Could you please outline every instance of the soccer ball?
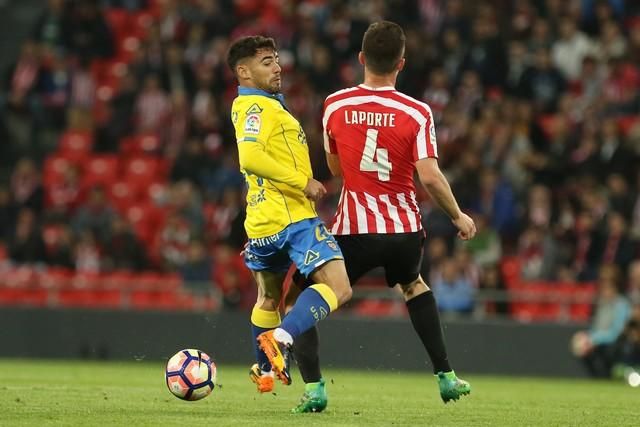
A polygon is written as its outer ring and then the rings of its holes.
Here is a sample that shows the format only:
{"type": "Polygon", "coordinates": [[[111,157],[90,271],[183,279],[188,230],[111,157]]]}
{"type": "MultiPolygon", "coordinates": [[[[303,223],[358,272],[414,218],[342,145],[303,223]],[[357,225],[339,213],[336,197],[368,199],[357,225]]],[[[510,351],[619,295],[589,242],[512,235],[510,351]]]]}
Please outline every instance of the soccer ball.
{"type": "Polygon", "coordinates": [[[168,360],[166,368],[166,384],[171,393],[177,397],[184,400],[194,401],[199,400],[209,395],[215,387],[216,375],[216,366],[209,356],[205,353],[199,350],[193,349],[185,349],[178,352],[168,360]]]}

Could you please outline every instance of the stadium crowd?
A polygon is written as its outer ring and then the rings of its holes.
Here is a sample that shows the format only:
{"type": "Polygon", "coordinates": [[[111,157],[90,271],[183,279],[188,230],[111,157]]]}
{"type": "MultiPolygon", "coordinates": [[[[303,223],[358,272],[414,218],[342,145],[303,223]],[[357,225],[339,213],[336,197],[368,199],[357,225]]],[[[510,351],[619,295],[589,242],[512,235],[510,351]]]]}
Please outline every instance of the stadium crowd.
{"type": "MultiPolygon", "coordinates": [[[[387,0],[264,0],[50,0],[5,76],[0,97],[2,143],[0,150],[5,177],[0,186],[0,235],[10,262],[60,266],[81,271],[104,272],[121,270],[179,272],[186,281],[211,281],[221,288],[230,306],[250,303],[253,284],[237,254],[245,242],[242,226],[244,181],[238,171],[234,134],[228,110],[237,90],[225,60],[227,45],[236,37],[258,33],[274,37],[278,43],[287,103],[306,130],[316,177],[327,183],[331,195],[318,207],[325,220],[331,217],[340,187],[325,167],[320,122],[323,99],[332,91],[358,84],[363,74],[357,60],[360,38],[371,21],[388,18],[406,28],[406,66],[396,88],[430,105],[435,117],[440,162],[464,211],[474,214],[479,236],[467,244],[456,243],[454,227],[423,193],[418,196],[428,236],[424,271],[443,311],[468,313],[477,308],[477,289],[504,290],[507,281],[595,283],[602,266],[615,269],[618,289],[639,304],[640,296],[640,170],[640,3],[621,0],[387,0]],[[505,258],[518,264],[517,276],[506,277],[503,265],[505,258]]],[[[508,313],[508,305],[498,302],[484,307],[491,312],[508,313]]]]}

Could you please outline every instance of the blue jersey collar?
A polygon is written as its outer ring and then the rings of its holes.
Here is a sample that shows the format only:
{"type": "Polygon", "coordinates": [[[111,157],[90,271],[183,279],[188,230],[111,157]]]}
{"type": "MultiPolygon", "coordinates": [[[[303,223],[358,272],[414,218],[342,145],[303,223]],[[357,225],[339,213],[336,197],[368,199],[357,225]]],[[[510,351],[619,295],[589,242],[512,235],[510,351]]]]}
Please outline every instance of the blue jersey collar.
{"type": "Polygon", "coordinates": [[[256,95],[263,96],[279,101],[283,107],[288,110],[286,106],[283,94],[279,93],[270,93],[261,89],[246,87],[242,86],[238,86],[238,96],[252,95],[256,95]]]}

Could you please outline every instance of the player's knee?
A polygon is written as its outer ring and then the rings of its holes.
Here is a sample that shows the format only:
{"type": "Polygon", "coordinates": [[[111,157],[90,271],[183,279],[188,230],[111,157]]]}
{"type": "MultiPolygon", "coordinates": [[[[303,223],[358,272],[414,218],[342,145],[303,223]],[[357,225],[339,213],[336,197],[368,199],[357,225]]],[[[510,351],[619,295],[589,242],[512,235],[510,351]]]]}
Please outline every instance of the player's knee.
{"type": "Polygon", "coordinates": [[[340,285],[333,289],[336,295],[338,301],[338,305],[342,305],[350,300],[352,296],[352,290],[348,281],[345,283],[340,283],[340,285]]]}
{"type": "Polygon", "coordinates": [[[406,301],[416,296],[429,290],[429,288],[419,275],[417,279],[407,284],[400,284],[401,290],[406,301]]]}

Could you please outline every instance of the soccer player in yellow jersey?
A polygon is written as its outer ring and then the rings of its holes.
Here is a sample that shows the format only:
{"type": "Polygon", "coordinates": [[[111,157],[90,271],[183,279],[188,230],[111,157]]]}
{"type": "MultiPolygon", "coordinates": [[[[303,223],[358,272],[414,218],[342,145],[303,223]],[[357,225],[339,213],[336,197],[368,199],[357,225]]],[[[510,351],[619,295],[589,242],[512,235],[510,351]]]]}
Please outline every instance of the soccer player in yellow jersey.
{"type": "Polygon", "coordinates": [[[237,138],[240,166],[248,185],[245,227],[249,240],[244,256],[246,264],[253,274],[258,286],[258,297],[251,316],[252,329],[256,342],[257,365],[252,368],[250,375],[261,393],[273,390],[273,373],[286,385],[291,383],[288,368],[288,350],[295,337],[313,326],[351,297],[351,290],[341,251],[335,240],[317,216],[314,203],[326,193],[324,186],[313,177],[305,134],[300,124],[288,110],[281,94],[281,68],[278,61],[278,53],[273,39],[260,36],[249,36],[235,41],[230,47],[227,60],[239,83],[238,96],[233,102],[231,116],[237,138]],[[300,294],[295,304],[282,321],[278,309],[281,300],[283,280],[292,262],[306,276],[314,283],[300,294]]]}

